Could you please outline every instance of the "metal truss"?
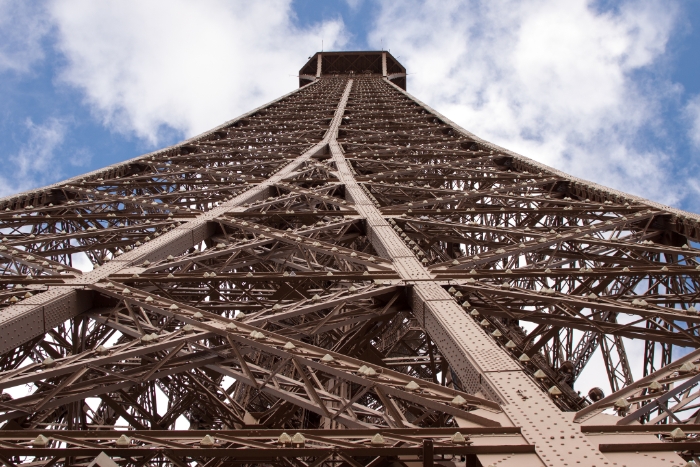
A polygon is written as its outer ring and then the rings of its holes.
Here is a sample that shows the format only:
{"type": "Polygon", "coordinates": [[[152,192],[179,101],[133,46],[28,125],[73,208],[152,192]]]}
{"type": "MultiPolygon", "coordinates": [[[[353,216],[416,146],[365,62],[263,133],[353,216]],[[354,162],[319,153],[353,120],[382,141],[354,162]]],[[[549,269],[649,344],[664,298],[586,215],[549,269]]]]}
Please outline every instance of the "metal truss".
{"type": "Polygon", "coordinates": [[[184,143],[54,185],[0,200],[0,461],[8,466],[225,465],[326,466],[391,465],[678,465],[695,458],[700,430],[700,349],[698,216],[578,180],[475,137],[405,92],[406,70],[387,52],[317,53],[300,71],[300,89],[184,143]],[[603,358],[602,386],[582,395],[576,382],[592,358],[603,358]]]}

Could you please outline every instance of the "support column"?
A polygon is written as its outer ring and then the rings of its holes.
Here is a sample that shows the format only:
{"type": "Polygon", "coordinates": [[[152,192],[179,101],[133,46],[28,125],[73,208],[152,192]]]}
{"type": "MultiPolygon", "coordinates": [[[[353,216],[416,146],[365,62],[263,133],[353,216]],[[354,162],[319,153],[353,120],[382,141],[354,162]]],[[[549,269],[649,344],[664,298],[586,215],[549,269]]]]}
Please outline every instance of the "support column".
{"type": "Polygon", "coordinates": [[[290,161],[270,178],[254,186],[230,200],[184,223],[159,237],[120,256],[90,272],[71,278],[65,278],[63,284],[50,286],[47,291],[24,300],[20,303],[6,308],[0,317],[0,328],[3,332],[0,336],[0,353],[7,352],[30,340],[43,334],[54,327],[92,308],[92,292],[86,287],[100,281],[115,273],[142,263],[147,260],[152,262],[180,253],[200,243],[214,233],[211,221],[244,204],[267,197],[270,186],[281,181],[319,152],[325,149],[332,135],[336,135],[348,96],[349,87],[337,107],[332,121],[323,139],[294,160],[290,161]]]}
{"type": "MultiPolygon", "coordinates": [[[[513,425],[521,427],[523,436],[537,447],[538,460],[530,458],[527,463],[514,465],[542,465],[556,467],[566,464],[584,467],[601,467],[609,461],[597,448],[586,442],[578,426],[573,424],[570,414],[563,413],[523,370],[461,307],[446,290],[432,280],[432,276],[394,230],[355,179],[334,132],[329,142],[332,158],[337,168],[336,174],[345,187],[359,214],[366,219],[368,235],[378,253],[392,260],[397,271],[405,282],[412,285],[412,308],[414,316],[438,347],[462,382],[466,391],[481,395],[500,403],[513,425]]],[[[488,462],[506,460],[514,454],[505,454],[500,457],[488,456],[488,462]]]]}

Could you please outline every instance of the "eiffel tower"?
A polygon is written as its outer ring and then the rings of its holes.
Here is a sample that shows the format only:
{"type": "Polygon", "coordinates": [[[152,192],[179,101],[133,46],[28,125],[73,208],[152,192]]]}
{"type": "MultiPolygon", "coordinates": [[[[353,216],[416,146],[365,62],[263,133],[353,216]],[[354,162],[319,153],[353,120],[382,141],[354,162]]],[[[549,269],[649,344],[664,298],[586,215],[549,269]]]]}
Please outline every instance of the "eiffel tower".
{"type": "Polygon", "coordinates": [[[478,138],[407,93],[405,68],[388,52],[318,52],[300,69],[298,90],[180,144],[46,187],[0,199],[2,277],[0,293],[0,462],[7,466],[416,466],[693,466],[700,449],[700,349],[698,216],[581,180],[478,138]],[[606,375],[598,374],[600,388],[578,390],[580,374],[593,357],[603,359],[606,375]]]}

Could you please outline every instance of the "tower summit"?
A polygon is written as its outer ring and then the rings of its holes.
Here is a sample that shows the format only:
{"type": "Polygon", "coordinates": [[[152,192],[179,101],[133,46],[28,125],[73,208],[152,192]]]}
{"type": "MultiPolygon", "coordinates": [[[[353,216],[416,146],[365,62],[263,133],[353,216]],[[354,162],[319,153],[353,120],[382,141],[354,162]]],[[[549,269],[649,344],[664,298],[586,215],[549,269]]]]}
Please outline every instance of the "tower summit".
{"type": "Polygon", "coordinates": [[[392,82],[406,91],[406,69],[388,51],[360,51],[358,52],[318,52],[312,56],[299,72],[300,87],[324,77],[347,76],[361,75],[367,77],[382,77],[392,82]]]}
{"type": "Polygon", "coordinates": [[[180,144],[43,188],[0,199],[2,277],[0,281],[0,459],[7,465],[262,465],[354,466],[358,465],[563,466],[679,466],[696,457],[700,344],[698,216],[575,178],[476,137],[405,92],[407,70],[387,52],[317,52],[299,72],[300,89],[180,144]],[[596,359],[603,362],[597,382],[580,378],[585,367],[596,359]]]}

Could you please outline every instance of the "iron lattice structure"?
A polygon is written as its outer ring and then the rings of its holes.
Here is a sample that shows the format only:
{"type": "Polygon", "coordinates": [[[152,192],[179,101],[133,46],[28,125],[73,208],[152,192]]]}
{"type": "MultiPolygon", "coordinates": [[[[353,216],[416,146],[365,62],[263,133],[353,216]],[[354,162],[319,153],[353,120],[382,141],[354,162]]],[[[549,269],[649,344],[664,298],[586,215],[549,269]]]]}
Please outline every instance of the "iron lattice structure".
{"type": "Polygon", "coordinates": [[[698,216],[579,180],[475,137],[405,92],[406,70],[387,52],[317,53],[300,71],[300,89],[182,144],[47,187],[0,200],[1,244],[0,311],[0,460],[6,465],[175,465],[375,466],[412,465],[522,466],[685,465],[697,452],[700,339],[698,216]],[[577,378],[594,355],[602,356],[612,394],[577,392],[577,378]],[[93,265],[90,271],[78,270],[76,261],[93,265]],[[639,355],[627,354],[631,342],[639,355]]]}

